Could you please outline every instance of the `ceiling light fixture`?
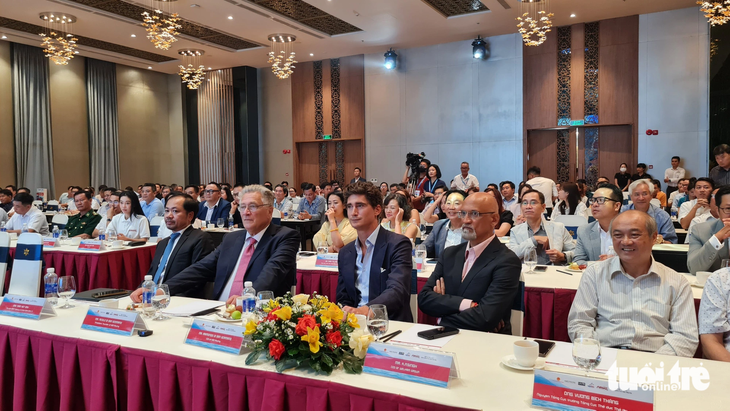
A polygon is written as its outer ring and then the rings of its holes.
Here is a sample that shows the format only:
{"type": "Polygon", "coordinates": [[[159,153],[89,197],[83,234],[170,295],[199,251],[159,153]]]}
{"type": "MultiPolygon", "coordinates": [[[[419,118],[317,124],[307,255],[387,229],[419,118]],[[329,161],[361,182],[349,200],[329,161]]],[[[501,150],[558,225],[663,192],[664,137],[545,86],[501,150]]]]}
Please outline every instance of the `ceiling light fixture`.
{"type": "Polygon", "coordinates": [[[473,58],[476,59],[484,60],[488,57],[487,44],[479,35],[472,43],[473,51],[473,58]]]}
{"type": "Polygon", "coordinates": [[[143,19],[143,26],[147,32],[147,38],[159,49],[168,50],[175,41],[179,40],[175,37],[179,34],[178,30],[182,28],[178,13],[174,12],[172,3],[177,0],[150,0],[150,10],[147,10],[142,13],[143,19]]]}
{"type": "Polygon", "coordinates": [[[312,53],[310,53],[310,56],[314,56],[314,54],[312,53]]]}
{"type": "Polygon", "coordinates": [[[204,78],[204,70],[205,66],[201,64],[201,59],[204,54],[203,50],[188,49],[178,50],[178,54],[183,55],[183,65],[179,65],[180,70],[178,74],[182,77],[182,82],[187,85],[188,89],[197,89],[204,78]]]}
{"type": "Polygon", "coordinates": [[[700,5],[700,10],[704,13],[709,23],[713,26],[718,25],[722,25],[730,21],[730,0],[716,0],[712,1],[697,1],[697,4],[700,5]]]}
{"type": "Polygon", "coordinates": [[[521,15],[515,19],[519,21],[518,26],[518,32],[522,35],[525,45],[530,46],[538,46],[545,42],[546,38],[546,33],[551,32],[552,24],[551,18],[555,15],[549,11],[549,0],[522,0],[520,5],[521,15]]]}
{"type": "Polygon", "coordinates": [[[150,66],[148,66],[147,69],[152,69],[152,67],[150,66]]]}
{"type": "Polygon", "coordinates": [[[289,34],[273,34],[268,36],[272,50],[268,54],[269,56],[268,63],[272,64],[272,72],[280,79],[286,79],[293,73],[294,65],[297,61],[295,60],[294,43],[296,40],[296,36],[289,34]]]}
{"type": "Polygon", "coordinates": [[[7,36],[6,35],[2,35],[0,38],[3,39],[7,39],[7,36]]]}
{"type": "Polygon", "coordinates": [[[131,34],[132,39],[133,38],[136,38],[136,35],[135,34],[131,34]]]}
{"type": "Polygon", "coordinates": [[[78,54],[76,42],[79,40],[71,33],[73,30],[73,24],[77,21],[76,17],[68,14],[55,12],[44,12],[39,14],[40,19],[44,21],[45,32],[39,34],[43,39],[42,45],[44,53],[48,57],[57,65],[67,65],[69,60],[74,57],[74,54],[78,54]]]}
{"type": "Polygon", "coordinates": [[[575,18],[576,16],[576,14],[574,13],[570,15],[571,18],[575,18]]]}
{"type": "Polygon", "coordinates": [[[388,70],[392,70],[396,68],[397,66],[397,55],[391,47],[384,55],[385,59],[384,63],[384,67],[388,70]]]}
{"type": "Polygon", "coordinates": [[[233,16],[228,16],[228,19],[231,20],[233,19],[233,16]]]}

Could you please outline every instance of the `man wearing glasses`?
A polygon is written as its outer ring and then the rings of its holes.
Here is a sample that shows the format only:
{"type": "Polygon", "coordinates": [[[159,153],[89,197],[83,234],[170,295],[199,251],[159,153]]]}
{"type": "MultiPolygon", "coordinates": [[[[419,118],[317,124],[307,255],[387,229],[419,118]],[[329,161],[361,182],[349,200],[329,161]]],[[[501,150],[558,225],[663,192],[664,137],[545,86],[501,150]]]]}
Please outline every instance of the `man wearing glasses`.
{"type": "Polygon", "coordinates": [[[496,198],[486,193],[475,193],[465,198],[458,216],[462,219],[462,238],[469,242],[446,248],[437,263],[435,270],[418,296],[419,309],[428,315],[438,317],[440,325],[480,331],[511,334],[510,314],[512,306],[519,293],[519,284],[521,265],[519,258],[497,239],[494,233],[494,227],[500,220],[496,198]]]}
{"type": "Polygon", "coordinates": [[[225,200],[221,199],[221,186],[215,182],[211,182],[205,187],[204,194],[205,201],[201,202],[197,216],[198,220],[209,222],[215,224],[219,218],[223,218],[227,222],[231,206],[230,202],[225,200]]]}
{"type": "Polygon", "coordinates": [[[521,212],[525,219],[526,224],[520,224],[511,229],[509,247],[522,261],[534,249],[537,256],[537,263],[542,265],[555,264],[564,264],[572,261],[575,247],[572,237],[563,224],[558,222],[544,221],[542,216],[546,209],[545,198],[542,192],[530,189],[523,194],[521,206],[521,212]]]}
{"type": "Polygon", "coordinates": [[[721,268],[721,263],[723,259],[730,259],[728,248],[728,238],[730,238],[730,186],[725,186],[719,188],[714,197],[717,208],[718,219],[697,224],[693,228],[689,238],[688,267],[690,272],[694,274],[698,271],[715,271],[721,268]]]}
{"type": "Polygon", "coordinates": [[[579,227],[577,233],[577,243],[573,260],[579,264],[583,264],[588,261],[602,261],[609,257],[608,252],[609,247],[612,247],[612,242],[609,230],[610,223],[620,212],[622,204],[623,196],[620,189],[614,185],[607,184],[596,190],[592,198],[588,200],[591,212],[596,221],[579,227]]]}
{"type": "Polygon", "coordinates": [[[141,197],[142,200],[140,204],[147,219],[151,221],[154,217],[164,214],[164,207],[161,201],[156,198],[156,185],[153,183],[146,183],[142,186],[141,197]]]}
{"type": "MultiPolygon", "coordinates": [[[[233,232],[224,236],[222,244],[205,258],[182,271],[167,281],[171,295],[181,295],[204,286],[208,283],[213,283],[213,291],[207,298],[231,303],[242,294],[245,281],[252,281],[254,289],[258,291],[272,291],[275,296],[282,296],[296,284],[296,256],[300,241],[300,236],[295,230],[272,224],[273,206],[274,197],[272,191],[261,185],[251,185],[245,187],[239,195],[239,208],[245,230],[233,232]]],[[[132,301],[139,302],[142,292],[139,288],[131,295],[132,301]]]]}

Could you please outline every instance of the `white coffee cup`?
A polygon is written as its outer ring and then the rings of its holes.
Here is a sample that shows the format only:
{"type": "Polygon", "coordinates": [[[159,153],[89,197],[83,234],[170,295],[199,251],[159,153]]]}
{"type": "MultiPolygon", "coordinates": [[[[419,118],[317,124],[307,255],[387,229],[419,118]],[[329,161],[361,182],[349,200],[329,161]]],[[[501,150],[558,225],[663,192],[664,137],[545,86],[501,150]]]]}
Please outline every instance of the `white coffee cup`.
{"type": "Polygon", "coordinates": [[[113,309],[118,309],[119,305],[119,300],[115,299],[107,299],[103,300],[99,300],[99,306],[101,307],[113,309]]]}
{"type": "Polygon", "coordinates": [[[70,243],[72,246],[76,246],[80,245],[81,239],[80,237],[74,237],[69,239],[70,243]]]}
{"type": "Polygon", "coordinates": [[[537,342],[530,340],[519,340],[514,342],[513,348],[516,361],[520,366],[527,367],[533,367],[535,364],[539,354],[539,346],[537,342]]]}
{"type": "Polygon", "coordinates": [[[357,320],[359,329],[363,329],[366,332],[368,332],[368,328],[366,327],[367,321],[367,319],[365,315],[360,314],[356,314],[355,316],[357,320]]]}
{"type": "Polygon", "coordinates": [[[696,274],[696,280],[698,285],[702,285],[704,286],[707,280],[712,273],[713,272],[705,271],[697,271],[696,274]]]}
{"type": "Polygon", "coordinates": [[[112,242],[112,248],[115,249],[119,249],[123,248],[123,241],[121,240],[116,240],[112,242]]]}

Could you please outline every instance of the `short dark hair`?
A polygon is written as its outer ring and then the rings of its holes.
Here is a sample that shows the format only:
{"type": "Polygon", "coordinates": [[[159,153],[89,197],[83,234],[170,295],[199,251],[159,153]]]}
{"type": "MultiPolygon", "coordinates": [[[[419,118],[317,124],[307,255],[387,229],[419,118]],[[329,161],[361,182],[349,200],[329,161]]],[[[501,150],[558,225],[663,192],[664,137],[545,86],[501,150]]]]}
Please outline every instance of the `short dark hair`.
{"type": "Polygon", "coordinates": [[[670,159],[674,160],[675,159],[679,161],[681,161],[680,157],[678,156],[674,156],[670,159]]]}
{"type": "Polygon", "coordinates": [[[98,190],[101,191],[105,191],[103,190],[109,187],[104,184],[100,184],[102,185],[99,185],[98,190]]]}
{"type": "Polygon", "coordinates": [[[77,192],[74,194],[74,200],[76,196],[83,194],[87,199],[91,200],[93,196],[90,191],[86,190],[82,190],[77,192]]]}
{"type": "Polygon", "coordinates": [[[710,184],[711,188],[711,190],[714,190],[715,186],[715,184],[713,180],[711,178],[707,177],[700,177],[702,178],[698,178],[695,182],[695,184],[698,182],[706,182],[710,184]]]}
{"type": "Polygon", "coordinates": [[[288,187],[287,187],[282,184],[277,184],[274,188],[274,192],[276,188],[281,187],[284,192],[288,195],[288,187]]]}
{"type": "Polygon", "coordinates": [[[541,173],[541,171],[540,167],[535,166],[531,166],[527,171],[527,175],[529,176],[531,174],[538,175],[538,177],[541,173]]]}
{"type": "Polygon", "coordinates": [[[185,190],[189,189],[187,188],[191,188],[196,192],[194,193],[199,193],[199,186],[194,184],[190,184],[186,186],[185,185],[185,190]]]}
{"type": "Polygon", "coordinates": [[[720,187],[718,191],[716,192],[715,197],[716,204],[718,207],[722,205],[722,198],[727,195],[730,195],[730,185],[725,185],[720,187]]]}
{"type": "Polygon", "coordinates": [[[215,182],[210,182],[205,186],[210,185],[215,185],[218,190],[222,189],[221,188],[220,184],[219,184],[215,182]]]}
{"type": "Polygon", "coordinates": [[[178,193],[173,193],[168,196],[166,206],[172,198],[179,197],[184,197],[183,208],[187,215],[192,212],[193,214],[193,221],[199,210],[199,204],[196,199],[193,199],[193,197],[185,193],[181,193],[177,192],[178,193]]]}
{"type": "Polygon", "coordinates": [[[501,181],[499,185],[499,189],[501,190],[505,184],[509,185],[514,191],[515,187],[515,184],[511,181],[501,181]]]}
{"type": "Polygon", "coordinates": [[[638,163],[637,166],[637,168],[640,168],[647,169],[647,165],[644,163],[638,163]]]}
{"type": "Polygon", "coordinates": [[[611,199],[619,203],[623,203],[623,194],[621,190],[616,186],[614,184],[606,183],[598,188],[611,190],[610,199],[611,199]]]}
{"type": "Polygon", "coordinates": [[[34,199],[32,195],[22,192],[24,193],[17,193],[13,199],[13,201],[17,201],[26,206],[34,204],[33,203],[34,199]]]}
{"type": "Polygon", "coordinates": [[[315,190],[315,186],[311,183],[303,183],[302,188],[302,192],[306,191],[307,190],[315,190]]]}
{"type": "Polygon", "coordinates": [[[150,187],[151,188],[153,192],[157,190],[155,183],[144,183],[142,187],[142,188],[146,187],[150,187]]]}
{"type": "Polygon", "coordinates": [[[344,213],[344,217],[347,217],[347,210],[345,206],[345,202],[344,195],[342,191],[332,191],[327,197],[326,202],[328,205],[329,199],[333,195],[338,197],[342,203],[343,205],[344,213]]]}
{"type": "Polygon", "coordinates": [[[375,187],[371,182],[357,182],[357,183],[349,185],[345,188],[344,197],[346,203],[351,195],[361,195],[365,196],[369,204],[374,208],[381,206],[382,208],[383,201],[383,197],[378,187],[375,187]]]}
{"type": "Polygon", "coordinates": [[[394,183],[390,185],[389,188],[397,187],[395,188],[397,189],[399,188],[399,184],[398,183],[394,183]]]}
{"type": "Polygon", "coordinates": [[[524,198],[527,194],[534,193],[538,194],[540,200],[542,204],[545,204],[545,197],[543,193],[539,191],[532,189],[528,189],[530,190],[525,191],[522,196],[524,198]]]}
{"type": "Polygon", "coordinates": [[[9,188],[13,191],[17,191],[16,188],[16,186],[12,185],[8,185],[5,187],[6,189],[9,188]]]}
{"type": "Polygon", "coordinates": [[[436,171],[436,175],[437,179],[439,179],[443,176],[442,175],[440,168],[437,164],[433,163],[429,165],[429,169],[430,167],[434,167],[436,171]]]}
{"type": "Polygon", "coordinates": [[[362,169],[359,167],[355,167],[354,170],[358,170],[362,172],[362,169]]]}
{"type": "Polygon", "coordinates": [[[26,187],[21,187],[17,189],[16,192],[25,191],[29,193],[32,191],[28,188],[26,187]]]}
{"type": "Polygon", "coordinates": [[[730,145],[726,144],[720,144],[713,149],[713,156],[717,156],[722,154],[725,153],[730,154],[730,145]]]}
{"type": "Polygon", "coordinates": [[[289,184],[288,181],[285,180],[281,182],[281,185],[284,185],[288,187],[289,184]]]}
{"type": "Polygon", "coordinates": [[[323,189],[327,186],[331,186],[333,185],[332,182],[326,181],[324,181],[320,183],[320,188],[323,189]]]}
{"type": "Polygon", "coordinates": [[[11,191],[7,189],[0,189],[0,194],[10,197],[14,196],[13,195],[12,191],[11,191]]]}
{"type": "Polygon", "coordinates": [[[113,191],[117,191],[116,188],[112,187],[106,187],[102,190],[100,191],[104,192],[109,191],[115,192],[113,191]]]}

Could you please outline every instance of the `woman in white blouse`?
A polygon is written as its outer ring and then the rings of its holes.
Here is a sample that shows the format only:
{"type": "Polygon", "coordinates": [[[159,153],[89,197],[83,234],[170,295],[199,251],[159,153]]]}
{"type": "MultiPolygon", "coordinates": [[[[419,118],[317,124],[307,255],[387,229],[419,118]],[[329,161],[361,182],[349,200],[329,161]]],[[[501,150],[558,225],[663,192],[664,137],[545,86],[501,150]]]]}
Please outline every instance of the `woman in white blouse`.
{"type": "Polygon", "coordinates": [[[114,216],[108,226],[106,230],[114,230],[117,234],[118,239],[126,241],[147,241],[150,237],[149,223],[142,209],[138,198],[134,192],[128,191],[123,191],[118,202],[122,213],[114,216]]]}
{"type": "Polygon", "coordinates": [[[570,182],[566,182],[561,185],[558,195],[559,200],[553,209],[551,220],[552,222],[559,215],[574,215],[583,217],[587,219],[588,214],[588,210],[585,204],[581,200],[581,196],[577,184],[570,182]]]}

